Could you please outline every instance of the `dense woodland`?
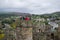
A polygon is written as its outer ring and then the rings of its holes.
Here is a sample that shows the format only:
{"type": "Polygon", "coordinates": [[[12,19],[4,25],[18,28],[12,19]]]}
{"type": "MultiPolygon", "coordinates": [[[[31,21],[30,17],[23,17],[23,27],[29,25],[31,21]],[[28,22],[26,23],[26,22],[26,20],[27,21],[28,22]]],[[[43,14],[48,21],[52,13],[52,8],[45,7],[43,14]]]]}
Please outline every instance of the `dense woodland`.
{"type": "MultiPolygon", "coordinates": [[[[59,17],[60,13],[60,12],[56,12],[49,14],[38,15],[26,13],[10,12],[6,12],[8,13],[3,12],[5,13],[1,12],[0,15],[0,40],[60,40],[60,30],[59,32],[60,28],[60,22],[55,22],[54,20],[59,21],[60,19],[60,15],[59,17]],[[59,27],[54,29],[56,31],[51,32],[51,28],[54,28],[52,26],[47,23],[50,22],[46,19],[50,18],[48,19],[53,18],[53,23],[54,22],[57,23],[59,27]],[[24,18],[28,17],[31,18],[27,20],[24,18]],[[22,18],[19,17],[22,16],[22,18]]],[[[51,22],[52,22],[52,21],[51,20],[51,22]]]]}

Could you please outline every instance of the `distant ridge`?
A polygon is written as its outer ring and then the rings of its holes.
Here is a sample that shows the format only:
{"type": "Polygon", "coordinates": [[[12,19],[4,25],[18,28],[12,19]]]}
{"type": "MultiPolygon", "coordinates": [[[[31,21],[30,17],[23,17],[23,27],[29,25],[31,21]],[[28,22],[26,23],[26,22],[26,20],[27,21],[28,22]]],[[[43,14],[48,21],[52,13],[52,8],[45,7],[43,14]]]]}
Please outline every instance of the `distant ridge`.
{"type": "Polygon", "coordinates": [[[44,18],[45,17],[49,17],[47,18],[52,17],[60,17],[60,12],[52,12],[54,13],[44,14],[40,16],[44,18]]]}
{"type": "Polygon", "coordinates": [[[26,13],[16,12],[0,12],[0,16],[31,16],[31,14],[30,13],[26,13]]]}

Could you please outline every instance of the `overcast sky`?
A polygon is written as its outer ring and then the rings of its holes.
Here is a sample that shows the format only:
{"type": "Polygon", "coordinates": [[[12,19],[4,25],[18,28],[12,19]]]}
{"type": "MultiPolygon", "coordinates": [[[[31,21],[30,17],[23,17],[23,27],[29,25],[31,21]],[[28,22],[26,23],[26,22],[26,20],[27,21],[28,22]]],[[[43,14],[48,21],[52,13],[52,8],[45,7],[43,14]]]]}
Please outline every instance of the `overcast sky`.
{"type": "Polygon", "coordinates": [[[60,11],[60,0],[0,0],[0,11],[9,12],[22,12],[34,14],[41,14],[53,12],[60,11]]]}

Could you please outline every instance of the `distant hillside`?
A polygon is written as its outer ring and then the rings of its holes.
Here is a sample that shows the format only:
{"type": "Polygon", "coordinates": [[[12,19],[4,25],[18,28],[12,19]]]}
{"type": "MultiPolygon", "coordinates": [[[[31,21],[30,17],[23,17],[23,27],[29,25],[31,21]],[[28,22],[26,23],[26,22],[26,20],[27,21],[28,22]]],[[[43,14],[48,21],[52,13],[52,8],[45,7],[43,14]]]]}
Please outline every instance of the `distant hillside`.
{"type": "Polygon", "coordinates": [[[60,17],[60,12],[56,12],[49,14],[44,14],[40,16],[44,17],[60,17]]]}
{"type": "Polygon", "coordinates": [[[24,13],[16,12],[0,12],[0,17],[3,16],[7,17],[10,16],[30,16],[32,15],[28,13],[24,13]]]}

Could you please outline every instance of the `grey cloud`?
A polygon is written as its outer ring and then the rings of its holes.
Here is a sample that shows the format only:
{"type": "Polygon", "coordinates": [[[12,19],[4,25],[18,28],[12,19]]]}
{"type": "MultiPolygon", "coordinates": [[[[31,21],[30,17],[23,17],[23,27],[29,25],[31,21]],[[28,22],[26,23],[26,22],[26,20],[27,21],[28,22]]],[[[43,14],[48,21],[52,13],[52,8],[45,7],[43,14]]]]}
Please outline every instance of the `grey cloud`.
{"type": "Polygon", "coordinates": [[[0,11],[13,11],[24,12],[28,12],[34,14],[41,14],[48,13],[56,11],[60,11],[60,0],[0,0],[0,11]]]}

